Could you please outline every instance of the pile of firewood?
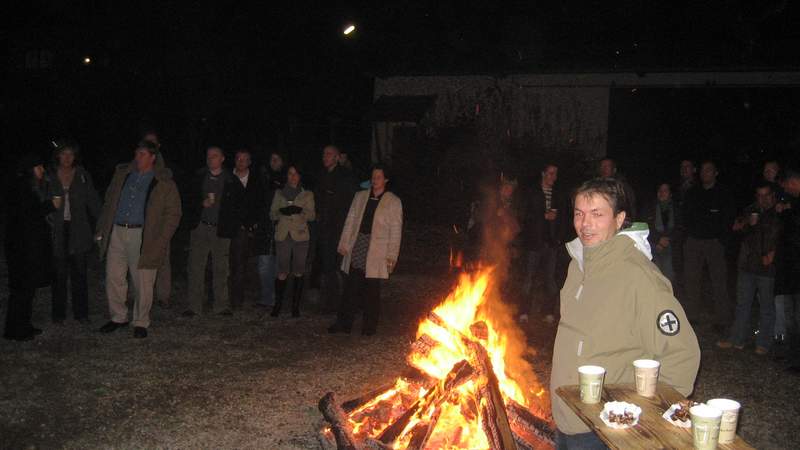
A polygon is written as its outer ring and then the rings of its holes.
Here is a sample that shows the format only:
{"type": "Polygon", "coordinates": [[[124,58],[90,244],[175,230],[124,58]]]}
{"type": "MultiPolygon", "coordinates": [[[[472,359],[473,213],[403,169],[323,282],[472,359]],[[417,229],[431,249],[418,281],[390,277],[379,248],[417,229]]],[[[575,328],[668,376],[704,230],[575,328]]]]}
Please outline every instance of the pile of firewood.
{"type": "MultiPolygon", "coordinates": [[[[472,325],[470,329],[472,336],[468,337],[450,327],[434,313],[430,313],[427,319],[459,336],[469,351],[469,357],[455,364],[445,377],[438,380],[432,379],[416,371],[406,371],[406,377],[415,379],[425,384],[427,388],[425,394],[419,398],[377,436],[359,440],[355,438],[348,418],[349,414],[390,388],[386,387],[342,404],[337,403],[334,393],[328,393],[319,402],[319,409],[330,426],[320,432],[320,442],[325,449],[393,449],[395,443],[414,418],[418,420],[405,439],[407,449],[424,449],[437,424],[442,405],[457,388],[471,379],[478,383],[478,397],[474,403],[474,410],[463,413],[474,419],[479,413],[482,418],[483,429],[492,450],[500,450],[553,448],[554,431],[548,422],[512,400],[504,401],[489,355],[483,343],[487,338],[486,325],[481,322],[472,325]],[[433,414],[425,414],[433,408],[433,414]]],[[[424,352],[436,343],[429,336],[423,335],[412,345],[415,351],[424,352]]]]}

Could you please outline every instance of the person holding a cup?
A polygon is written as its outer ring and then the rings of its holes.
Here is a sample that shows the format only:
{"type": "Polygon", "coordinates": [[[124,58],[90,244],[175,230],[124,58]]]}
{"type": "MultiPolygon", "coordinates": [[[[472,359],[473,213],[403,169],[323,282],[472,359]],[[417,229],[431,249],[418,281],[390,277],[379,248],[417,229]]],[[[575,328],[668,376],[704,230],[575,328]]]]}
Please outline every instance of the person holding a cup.
{"type": "MultiPolygon", "coordinates": [[[[700,352],[696,336],[681,306],[673,295],[671,284],[652,262],[645,224],[629,224],[626,219],[629,206],[624,185],[615,179],[599,178],[585,182],[574,194],[573,224],[578,237],[566,245],[572,259],[565,284],[561,291],[561,317],[554,346],[551,385],[552,412],[557,428],[557,445],[561,448],[605,448],[603,444],[555,392],[558,387],[586,383],[590,394],[602,394],[588,384],[591,377],[602,379],[601,383],[631,383],[635,381],[633,361],[646,359],[660,362],[658,379],[688,396],[692,391],[700,360],[700,352]],[[599,369],[585,368],[596,365],[599,369]]],[[[593,395],[590,401],[601,401],[593,395]]]]}
{"type": "Polygon", "coordinates": [[[183,313],[183,317],[192,317],[204,313],[204,306],[206,298],[205,277],[208,256],[211,255],[212,273],[212,283],[214,291],[214,303],[208,312],[220,307],[219,313],[223,315],[231,315],[234,307],[230,300],[228,280],[230,271],[229,263],[231,238],[235,237],[239,227],[232,209],[238,203],[235,196],[243,190],[237,188],[236,183],[240,183],[232,173],[223,166],[225,159],[224,151],[219,146],[209,146],[206,151],[206,167],[197,172],[191,189],[187,194],[187,216],[192,230],[190,234],[190,250],[188,260],[188,307],[183,313]]]}
{"type": "Polygon", "coordinates": [[[83,324],[89,324],[87,269],[87,259],[89,251],[94,247],[93,229],[102,207],[101,201],[88,171],[77,163],[80,149],[76,143],[64,140],[57,143],[55,151],[55,164],[50,175],[51,180],[50,189],[54,206],[58,210],[49,215],[53,229],[53,243],[55,274],[52,297],[52,322],[58,324],[63,323],[66,317],[66,309],[69,285],[72,304],[72,313],[75,320],[83,324]]]}
{"type": "Polygon", "coordinates": [[[753,299],[758,291],[760,316],[755,352],[760,355],[767,355],[773,341],[772,334],[775,320],[774,289],[776,268],[775,261],[776,250],[783,226],[775,210],[776,199],[773,184],[763,180],[755,188],[756,202],[745,210],[746,215],[735,222],[733,229],[743,235],[738,258],[737,295],[737,304],[734,323],[731,329],[728,339],[717,342],[717,346],[725,349],[730,348],[743,349],[750,334],[750,316],[753,299]]]}

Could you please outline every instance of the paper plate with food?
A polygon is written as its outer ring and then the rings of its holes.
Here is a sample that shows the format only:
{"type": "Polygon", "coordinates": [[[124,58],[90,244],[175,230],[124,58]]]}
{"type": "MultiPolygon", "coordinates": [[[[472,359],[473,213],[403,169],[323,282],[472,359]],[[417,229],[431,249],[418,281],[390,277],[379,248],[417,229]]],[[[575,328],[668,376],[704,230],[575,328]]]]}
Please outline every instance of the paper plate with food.
{"type": "Polygon", "coordinates": [[[615,429],[625,429],[633,427],[637,424],[642,411],[637,405],[625,402],[612,401],[614,402],[606,402],[600,416],[601,420],[609,427],[615,429]]]}
{"type": "Polygon", "coordinates": [[[666,420],[675,426],[683,428],[691,428],[691,420],[689,411],[691,407],[699,404],[700,403],[689,400],[685,400],[678,403],[672,404],[670,408],[661,416],[666,420]]]}

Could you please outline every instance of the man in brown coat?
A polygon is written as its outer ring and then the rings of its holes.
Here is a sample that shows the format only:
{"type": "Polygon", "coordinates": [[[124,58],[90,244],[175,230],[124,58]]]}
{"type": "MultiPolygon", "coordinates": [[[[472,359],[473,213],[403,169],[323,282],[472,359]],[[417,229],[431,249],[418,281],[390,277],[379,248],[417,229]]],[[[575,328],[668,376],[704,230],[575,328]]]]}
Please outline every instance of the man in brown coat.
{"type": "Polygon", "coordinates": [[[150,323],[149,314],[153,299],[153,291],[157,270],[166,258],[168,245],[180,221],[181,213],[180,198],[170,170],[156,167],[157,147],[151,142],[143,141],[137,146],[134,162],[117,166],[114,176],[106,192],[104,207],[97,225],[97,239],[100,245],[100,257],[106,257],[106,292],[108,297],[111,320],[99,329],[104,333],[109,333],[128,325],[128,311],[125,304],[128,286],[127,277],[129,272],[134,285],[135,299],[133,310],[134,337],[145,338],[150,323]]]}

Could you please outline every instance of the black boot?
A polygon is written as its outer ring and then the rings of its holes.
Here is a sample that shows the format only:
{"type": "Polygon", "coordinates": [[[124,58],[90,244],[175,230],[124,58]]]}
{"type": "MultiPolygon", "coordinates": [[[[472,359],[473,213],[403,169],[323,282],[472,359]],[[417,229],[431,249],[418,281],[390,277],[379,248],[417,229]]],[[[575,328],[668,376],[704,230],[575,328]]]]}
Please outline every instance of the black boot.
{"type": "Polygon", "coordinates": [[[277,317],[280,313],[282,305],[285,288],[286,284],[286,280],[281,280],[276,278],[275,285],[275,301],[274,305],[270,314],[273,317],[277,317]]]}
{"type": "Polygon", "coordinates": [[[294,285],[293,287],[292,306],[292,317],[299,317],[300,313],[299,309],[299,305],[302,297],[303,283],[303,278],[302,274],[301,276],[295,276],[293,281],[294,285]]]}

